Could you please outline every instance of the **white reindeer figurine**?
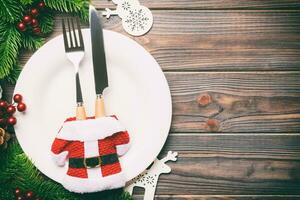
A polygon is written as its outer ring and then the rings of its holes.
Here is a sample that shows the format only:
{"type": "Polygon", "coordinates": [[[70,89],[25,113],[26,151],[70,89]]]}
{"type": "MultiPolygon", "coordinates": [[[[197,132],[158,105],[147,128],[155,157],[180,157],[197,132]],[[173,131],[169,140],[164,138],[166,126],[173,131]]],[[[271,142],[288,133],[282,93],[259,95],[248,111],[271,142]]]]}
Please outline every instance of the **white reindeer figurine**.
{"type": "Polygon", "coordinates": [[[156,187],[160,174],[166,173],[170,173],[171,172],[171,168],[165,163],[168,161],[176,161],[178,153],[176,152],[169,151],[166,157],[162,158],[161,160],[155,159],[151,168],[146,170],[135,178],[128,182],[126,187],[125,190],[131,194],[132,194],[133,190],[135,186],[145,188],[144,200],[153,200],[154,198],[156,187]]]}

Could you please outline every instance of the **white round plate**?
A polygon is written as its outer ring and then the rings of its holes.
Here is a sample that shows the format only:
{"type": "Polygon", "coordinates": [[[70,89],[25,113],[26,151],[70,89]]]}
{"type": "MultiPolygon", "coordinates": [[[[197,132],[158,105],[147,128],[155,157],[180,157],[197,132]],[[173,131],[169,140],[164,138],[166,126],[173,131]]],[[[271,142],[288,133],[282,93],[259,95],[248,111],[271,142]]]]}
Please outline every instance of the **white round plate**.
{"type": "MultiPolygon", "coordinates": [[[[105,106],[108,115],[115,114],[126,127],[130,135],[132,143],[131,149],[120,159],[123,170],[128,180],[132,179],[146,169],[157,156],[165,143],[171,123],[171,98],[169,89],[166,79],[157,62],[144,48],[134,41],[116,32],[104,30],[105,47],[108,72],[109,86],[104,92],[105,106]]],[[[15,128],[17,138],[24,151],[40,171],[57,182],[61,182],[68,166],[58,167],[53,163],[50,152],[52,143],[61,125],[66,118],[75,115],[76,100],[75,95],[75,81],[74,68],[65,56],[62,34],[51,40],[33,54],[25,66],[17,82],[14,93],[21,93],[27,106],[27,112],[15,114],[18,121],[15,128]]],[[[89,116],[94,116],[94,108],[95,96],[90,37],[90,29],[84,29],[83,33],[85,45],[85,56],[80,67],[80,76],[86,110],[89,116]]]]}

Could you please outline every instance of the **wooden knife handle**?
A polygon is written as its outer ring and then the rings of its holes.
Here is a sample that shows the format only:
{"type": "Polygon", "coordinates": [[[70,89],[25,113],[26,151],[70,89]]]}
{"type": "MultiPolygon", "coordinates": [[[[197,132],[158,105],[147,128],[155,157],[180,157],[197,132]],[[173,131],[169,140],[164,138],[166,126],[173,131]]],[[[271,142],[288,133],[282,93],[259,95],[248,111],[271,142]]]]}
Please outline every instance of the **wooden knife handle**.
{"type": "Polygon", "coordinates": [[[105,115],[104,101],[103,96],[97,96],[95,104],[95,118],[97,118],[104,117],[105,115]]]}
{"type": "Polygon", "coordinates": [[[85,120],[86,118],[86,112],[84,107],[81,103],[81,105],[77,105],[76,112],[76,119],[79,120],[85,120]]]}

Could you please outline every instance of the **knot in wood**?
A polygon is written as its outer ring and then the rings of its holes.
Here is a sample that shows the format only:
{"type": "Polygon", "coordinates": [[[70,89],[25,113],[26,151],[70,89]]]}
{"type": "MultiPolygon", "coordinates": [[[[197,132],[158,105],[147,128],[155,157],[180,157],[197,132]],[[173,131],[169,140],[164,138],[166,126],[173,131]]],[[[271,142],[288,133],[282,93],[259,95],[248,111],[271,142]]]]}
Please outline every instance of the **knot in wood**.
{"type": "Polygon", "coordinates": [[[206,126],[206,127],[209,131],[216,132],[219,130],[220,126],[220,124],[218,120],[213,119],[209,119],[208,121],[207,119],[206,126]]]}
{"type": "Polygon", "coordinates": [[[210,95],[208,94],[204,94],[200,95],[197,99],[198,104],[201,106],[206,106],[210,104],[212,100],[210,95]]]}

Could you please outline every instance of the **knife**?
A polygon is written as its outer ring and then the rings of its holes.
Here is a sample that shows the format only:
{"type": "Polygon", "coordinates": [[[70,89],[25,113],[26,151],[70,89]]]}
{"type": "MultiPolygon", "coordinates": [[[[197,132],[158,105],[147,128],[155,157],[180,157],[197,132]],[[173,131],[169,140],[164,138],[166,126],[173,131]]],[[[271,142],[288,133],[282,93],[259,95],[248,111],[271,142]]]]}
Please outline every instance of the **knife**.
{"type": "Polygon", "coordinates": [[[90,9],[90,24],[91,34],[92,52],[93,66],[94,72],[95,90],[96,94],[95,111],[95,117],[97,118],[105,116],[105,112],[103,94],[102,96],[103,91],[108,85],[107,67],[104,47],[103,32],[100,18],[98,17],[97,12],[95,8],[91,6],[90,9]]]}

